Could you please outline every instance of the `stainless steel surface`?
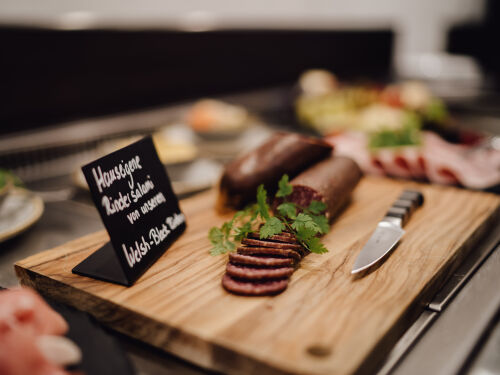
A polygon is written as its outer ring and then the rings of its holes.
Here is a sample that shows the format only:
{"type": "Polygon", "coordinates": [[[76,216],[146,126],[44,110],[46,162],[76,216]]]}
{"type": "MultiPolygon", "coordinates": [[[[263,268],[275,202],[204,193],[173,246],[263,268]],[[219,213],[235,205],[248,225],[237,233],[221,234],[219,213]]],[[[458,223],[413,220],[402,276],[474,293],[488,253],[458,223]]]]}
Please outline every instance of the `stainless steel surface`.
{"type": "Polygon", "coordinates": [[[381,221],[366,244],[361,251],[356,259],[351,273],[355,274],[367,269],[376,263],[392,250],[404,233],[404,230],[400,227],[390,222],[385,221],[381,221]]]}
{"type": "Polygon", "coordinates": [[[481,339],[485,334],[499,310],[500,304],[500,295],[499,291],[500,281],[500,247],[497,247],[462,289],[451,304],[442,312],[429,331],[423,336],[400,365],[396,367],[394,374],[412,375],[417,374],[437,374],[446,375],[459,373],[470,358],[481,339]]]}
{"type": "Polygon", "coordinates": [[[425,310],[413,324],[398,341],[389,354],[382,368],[378,371],[376,375],[385,375],[389,374],[396,364],[400,362],[408,351],[414,346],[417,341],[427,330],[438,316],[438,313],[429,310],[425,310]]]}
{"type": "Polygon", "coordinates": [[[499,224],[490,231],[486,237],[478,244],[473,252],[466,258],[461,266],[453,274],[450,279],[436,295],[428,306],[430,310],[439,312],[444,310],[444,309],[467,282],[474,272],[480,267],[483,262],[489,255],[500,241],[500,224],[499,224]]]}
{"type": "Polygon", "coordinates": [[[469,375],[489,375],[500,374],[500,324],[497,324],[496,328],[490,334],[485,345],[480,351],[476,359],[475,359],[466,373],[469,375]]]}

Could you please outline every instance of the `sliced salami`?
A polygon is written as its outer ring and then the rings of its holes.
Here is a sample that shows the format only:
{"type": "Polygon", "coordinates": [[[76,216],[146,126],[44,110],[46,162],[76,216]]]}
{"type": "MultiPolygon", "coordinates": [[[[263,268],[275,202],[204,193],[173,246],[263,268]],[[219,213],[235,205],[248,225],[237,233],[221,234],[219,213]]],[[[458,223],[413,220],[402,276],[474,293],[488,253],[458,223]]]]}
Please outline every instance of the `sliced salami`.
{"type": "Polygon", "coordinates": [[[256,256],[264,255],[277,256],[281,256],[294,259],[298,261],[301,259],[300,253],[294,250],[286,249],[282,249],[266,247],[242,247],[237,247],[237,253],[245,255],[258,255],[256,256]]]}
{"type": "MultiPolygon", "coordinates": [[[[273,241],[286,243],[290,243],[294,244],[298,243],[296,237],[293,235],[287,232],[282,232],[282,233],[278,235],[274,235],[266,239],[266,241],[273,241]]],[[[260,239],[260,235],[256,232],[251,232],[253,233],[249,233],[248,237],[251,238],[256,239],[260,239]]]]}
{"type": "Polygon", "coordinates": [[[244,295],[251,295],[255,296],[272,295],[277,294],[285,290],[288,284],[288,280],[286,279],[267,281],[256,282],[242,281],[233,278],[229,275],[225,274],[222,279],[222,284],[225,289],[232,293],[244,295]]]}
{"type": "Polygon", "coordinates": [[[253,281],[257,280],[278,279],[286,278],[292,275],[294,268],[290,267],[268,268],[254,268],[246,266],[240,266],[229,263],[227,264],[226,273],[235,278],[253,281]]]}
{"type": "Polygon", "coordinates": [[[246,255],[234,253],[229,253],[229,262],[233,264],[246,265],[254,266],[259,267],[283,267],[287,266],[291,267],[295,264],[294,259],[290,258],[264,257],[260,256],[256,256],[246,255]]]}
{"type": "Polygon", "coordinates": [[[279,242],[267,241],[266,239],[262,240],[261,240],[246,238],[242,239],[241,243],[245,245],[259,247],[269,247],[281,249],[288,249],[298,251],[300,252],[302,250],[302,246],[299,244],[283,243],[279,242]]]}

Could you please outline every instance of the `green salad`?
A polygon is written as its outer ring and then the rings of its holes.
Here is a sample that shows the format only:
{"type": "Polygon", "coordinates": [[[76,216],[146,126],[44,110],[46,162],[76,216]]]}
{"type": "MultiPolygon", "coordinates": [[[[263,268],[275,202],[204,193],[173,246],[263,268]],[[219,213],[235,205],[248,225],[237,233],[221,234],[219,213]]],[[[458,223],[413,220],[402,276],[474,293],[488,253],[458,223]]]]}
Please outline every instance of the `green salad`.
{"type": "Polygon", "coordinates": [[[421,144],[421,133],[422,123],[418,117],[410,113],[405,116],[405,119],[399,128],[385,129],[382,126],[379,131],[373,132],[368,134],[369,138],[369,147],[373,149],[389,147],[416,146],[421,144]]]}
{"type": "Polygon", "coordinates": [[[445,104],[441,99],[433,95],[428,86],[421,82],[409,81],[386,85],[362,84],[340,84],[337,79],[331,72],[325,71],[318,72],[313,70],[304,72],[299,80],[301,91],[295,103],[295,109],[297,117],[300,123],[323,135],[327,135],[345,131],[353,131],[362,132],[372,136],[371,147],[377,147],[419,144],[418,134],[420,129],[428,129],[438,132],[446,132],[452,124],[450,117],[445,104]],[[419,122],[418,126],[409,125],[405,122],[419,122]],[[408,121],[408,114],[413,118],[408,121]]]}

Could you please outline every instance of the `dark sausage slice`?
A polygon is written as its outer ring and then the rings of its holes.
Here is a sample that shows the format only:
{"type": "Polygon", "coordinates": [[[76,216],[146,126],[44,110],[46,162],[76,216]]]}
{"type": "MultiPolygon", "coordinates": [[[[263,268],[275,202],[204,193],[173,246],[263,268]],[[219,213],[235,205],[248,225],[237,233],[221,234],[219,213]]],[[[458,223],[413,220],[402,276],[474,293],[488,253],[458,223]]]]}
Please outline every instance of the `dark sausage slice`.
{"type": "MultiPolygon", "coordinates": [[[[361,178],[362,173],[358,165],[352,159],[345,157],[333,156],[316,164],[300,174],[291,181],[291,185],[293,185],[293,193],[286,199],[306,208],[312,200],[323,201],[327,206],[325,214],[330,221],[334,218],[348,201],[352,192],[361,178]]],[[[277,200],[273,206],[276,207],[279,202],[277,200]]]]}
{"type": "Polygon", "coordinates": [[[293,250],[262,247],[237,247],[237,253],[245,255],[255,255],[260,256],[264,255],[277,256],[281,256],[294,259],[298,261],[301,259],[301,254],[293,250]]]}
{"type": "MultiPolygon", "coordinates": [[[[291,234],[286,232],[282,232],[282,233],[278,235],[274,235],[266,239],[266,241],[274,241],[278,242],[294,244],[298,243],[296,237],[291,234]]],[[[260,239],[260,235],[256,232],[248,233],[248,237],[251,238],[256,239],[260,239]]]]}
{"type": "Polygon", "coordinates": [[[234,208],[241,208],[247,203],[255,200],[257,187],[262,183],[272,196],[276,190],[278,181],[284,174],[288,174],[291,178],[318,161],[330,155],[333,147],[323,140],[294,133],[277,132],[266,142],[259,147],[236,159],[227,165],[220,181],[220,192],[217,204],[219,210],[229,207],[234,208]]]}
{"type": "Polygon", "coordinates": [[[258,282],[240,281],[233,278],[227,274],[225,274],[222,279],[222,284],[225,289],[232,293],[244,295],[252,295],[256,296],[271,295],[277,294],[285,290],[288,284],[288,279],[258,282]]]}
{"type": "Polygon", "coordinates": [[[242,244],[251,246],[262,247],[268,247],[282,249],[289,249],[297,251],[301,252],[302,248],[303,247],[299,244],[282,243],[264,240],[259,240],[253,239],[243,238],[241,242],[242,244]]]}
{"type": "Polygon", "coordinates": [[[228,262],[226,272],[229,275],[235,278],[253,281],[272,279],[280,279],[288,277],[294,272],[294,268],[290,267],[270,268],[256,268],[234,265],[228,262]]]}
{"type": "Polygon", "coordinates": [[[229,261],[233,264],[247,265],[259,267],[277,267],[294,266],[295,262],[292,258],[263,257],[259,256],[253,256],[234,253],[229,253],[229,261]]]}

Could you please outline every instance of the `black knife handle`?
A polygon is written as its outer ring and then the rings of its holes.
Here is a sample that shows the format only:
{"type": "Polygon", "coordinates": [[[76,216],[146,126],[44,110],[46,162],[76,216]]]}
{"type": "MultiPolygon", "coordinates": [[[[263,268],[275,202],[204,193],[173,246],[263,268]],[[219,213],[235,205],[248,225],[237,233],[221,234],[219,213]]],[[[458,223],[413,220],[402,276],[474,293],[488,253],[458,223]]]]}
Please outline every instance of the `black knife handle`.
{"type": "Polygon", "coordinates": [[[408,200],[414,202],[418,208],[419,207],[422,206],[424,202],[424,198],[423,194],[419,191],[415,190],[404,190],[402,194],[400,195],[399,200],[408,200]]]}
{"type": "Polygon", "coordinates": [[[396,218],[401,220],[401,226],[404,226],[416,208],[420,207],[424,202],[424,198],[422,193],[418,191],[414,190],[405,190],[393,204],[385,215],[387,219],[396,218]]]}

